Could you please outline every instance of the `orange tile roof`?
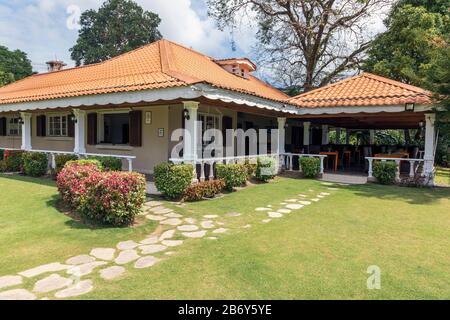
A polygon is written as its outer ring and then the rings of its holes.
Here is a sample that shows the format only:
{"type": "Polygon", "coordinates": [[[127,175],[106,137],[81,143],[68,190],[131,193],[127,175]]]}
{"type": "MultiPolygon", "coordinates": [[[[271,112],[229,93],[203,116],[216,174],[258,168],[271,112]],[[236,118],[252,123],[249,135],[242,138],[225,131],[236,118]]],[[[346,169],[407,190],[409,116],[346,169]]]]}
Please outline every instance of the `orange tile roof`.
{"type": "Polygon", "coordinates": [[[423,89],[379,76],[369,73],[363,73],[360,75],[349,78],[324,87],[301,94],[288,100],[292,104],[302,107],[309,108],[334,107],[365,106],[376,106],[399,105],[407,103],[426,104],[431,103],[431,92],[423,89]]]}
{"type": "Polygon", "coordinates": [[[4,87],[0,88],[0,104],[18,103],[100,94],[134,91],[185,86],[197,83],[205,83],[225,89],[253,95],[271,100],[284,101],[288,98],[284,93],[272,87],[253,76],[248,79],[241,78],[228,72],[218,65],[212,58],[167,40],[162,40],[100,63],[48,73],[34,75],[4,87]]]}

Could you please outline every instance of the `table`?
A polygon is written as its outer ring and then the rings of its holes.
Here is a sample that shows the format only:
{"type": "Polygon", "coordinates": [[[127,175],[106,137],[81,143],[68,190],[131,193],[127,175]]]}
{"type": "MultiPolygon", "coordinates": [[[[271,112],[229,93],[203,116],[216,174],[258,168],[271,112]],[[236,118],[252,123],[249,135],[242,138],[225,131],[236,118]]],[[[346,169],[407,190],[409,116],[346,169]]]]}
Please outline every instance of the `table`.
{"type": "Polygon", "coordinates": [[[334,167],[334,171],[337,171],[338,167],[339,157],[339,153],[336,151],[332,152],[320,152],[320,155],[334,156],[335,158],[334,167]]]}
{"type": "Polygon", "coordinates": [[[374,157],[377,158],[409,158],[409,153],[405,152],[396,152],[398,153],[388,154],[375,154],[374,157]]]}

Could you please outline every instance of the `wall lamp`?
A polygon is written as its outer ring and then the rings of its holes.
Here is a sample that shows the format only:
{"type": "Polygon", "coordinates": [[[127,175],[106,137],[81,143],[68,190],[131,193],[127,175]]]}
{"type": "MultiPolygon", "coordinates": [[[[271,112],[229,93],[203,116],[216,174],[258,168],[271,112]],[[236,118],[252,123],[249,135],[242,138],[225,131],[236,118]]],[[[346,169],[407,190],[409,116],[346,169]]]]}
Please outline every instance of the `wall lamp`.
{"type": "Polygon", "coordinates": [[[77,118],[74,113],[72,113],[67,117],[69,117],[69,121],[74,122],[72,123],[77,123],[77,118]]]}
{"type": "Polygon", "coordinates": [[[409,112],[413,112],[415,107],[415,104],[413,103],[406,103],[405,106],[405,111],[409,112]]]}
{"type": "Polygon", "coordinates": [[[190,120],[190,116],[189,111],[188,109],[184,109],[183,111],[183,115],[185,120],[190,120]]]}
{"type": "Polygon", "coordinates": [[[425,121],[423,120],[422,119],[419,123],[419,128],[424,128],[425,126],[425,121]]]}
{"type": "Polygon", "coordinates": [[[19,125],[23,125],[24,123],[24,121],[22,117],[19,117],[18,119],[18,123],[19,125]]]}

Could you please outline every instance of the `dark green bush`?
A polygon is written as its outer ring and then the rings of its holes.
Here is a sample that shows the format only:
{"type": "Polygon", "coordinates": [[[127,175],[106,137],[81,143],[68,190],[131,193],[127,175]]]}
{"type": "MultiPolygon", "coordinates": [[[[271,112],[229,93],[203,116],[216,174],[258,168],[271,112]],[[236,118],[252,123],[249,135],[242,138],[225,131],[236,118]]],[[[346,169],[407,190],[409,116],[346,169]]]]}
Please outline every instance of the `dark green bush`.
{"type": "Polygon", "coordinates": [[[216,195],[221,193],[225,187],[225,182],[222,180],[209,180],[190,185],[186,190],[184,196],[184,201],[199,201],[205,198],[214,198],[216,195]]]}
{"type": "Polygon", "coordinates": [[[56,172],[57,173],[61,172],[61,171],[64,167],[66,163],[70,161],[74,161],[78,160],[78,157],[76,155],[70,154],[60,154],[55,156],[56,172]]]}
{"type": "Polygon", "coordinates": [[[303,176],[306,178],[315,178],[319,175],[320,171],[320,159],[311,157],[301,157],[300,160],[300,166],[302,170],[303,176]]]}
{"type": "Polygon", "coordinates": [[[245,168],[246,168],[247,176],[247,180],[249,180],[255,177],[257,168],[257,164],[255,163],[250,163],[247,159],[244,164],[245,168]]]}
{"type": "Polygon", "coordinates": [[[78,160],[71,160],[66,162],[65,166],[69,166],[73,164],[79,165],[80,166],[89,165],[93,165],[97,166],[98,169],[102,171],[103,169],[103,167],[100,161],[93,159],[80,159],[78,160]]]}
{"type": "Polygon", "coordinates": [[[247,179],[247,171],[245,165],[241,164],[216,164],[216,174],[218,179],[224,180],[225,184],[225,189],[229,191],[233,191],[233,188],[238,187],[244,185],[247,179]]]}
{"type": "Polygon", "coordinates": [[[22,171],[23,163],[22,157],[23,151],[9,151],[9,150],[4,152],[4,160],[6,164],[6,172],[18,172],[22,171]]]}
{"type": "Polygon", "coordinates": [[[377,179],[379,183],[387,185],[388,184],[392,184],[396,181],[395,180],[397,169],[397,165],[395,162],[391,161],[385,161],[387,162],[379,161],[375,161],[373,167],[373,176],[377,179]]]}
{"type": "Polygon", "coordinates": [[[30,152],[24,152],[22,155],[23,166],[23,170],[24,174],[34,177],[40,177],[46,175],[48,171],[48,156],[46,153],[30,152]]]}
{"type": "Polygon", "coordinates": [[[257,159],[256,178],[261,181],[266,182],[272,179],[276,176],[278,169],[277,162],[274,158],[268,157],[261,157],[257,159]]]}
{"type": "Polygon", "coordinates": [[[154,175],[155,185],[158,191],[162,193],[166,197],[170,199],[175,199],[180,198],[191,184],[193,179],[193,166],[189,164],[175,164],[168,162],[157,165],[154,169],[154,175]]]}
{"type": "Polygon", "coordinates": [[[4,159],[4,150],[0,149],[0,161],[4,159]]]}
{"type": "Polygon", "coordinates": [[[103,170],[108,171],[122,171],[122,159],[117,158],[113,157],[108,157],[92,156],[94,157],[89,157],[89,159],[98,160],[101,164],[103,168],[103,170]]]}
{"type": "Polygon", "coordinates": [[[2,160],[0,160],[0,173],[8,171],[7,170],[7,168],[6,161],[2,160]]]}

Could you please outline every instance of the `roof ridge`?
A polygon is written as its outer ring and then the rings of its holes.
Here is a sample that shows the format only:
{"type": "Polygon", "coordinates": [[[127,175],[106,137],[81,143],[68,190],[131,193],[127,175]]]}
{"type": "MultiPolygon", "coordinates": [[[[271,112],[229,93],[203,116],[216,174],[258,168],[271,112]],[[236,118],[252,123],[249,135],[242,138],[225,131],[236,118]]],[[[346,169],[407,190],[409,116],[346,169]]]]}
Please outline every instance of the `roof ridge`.
{"type": "Polygon", "coordinates": [[[431,92],[425,89],[412,85],[400,82],[400,81],[395,80],[391,79],[371,73],[367,72],[365,72],[361,75],[363,75],[374,80],[380,81],[397,87],[416,92],[416,93],[425,94],[431,94],[431,92]]]}

